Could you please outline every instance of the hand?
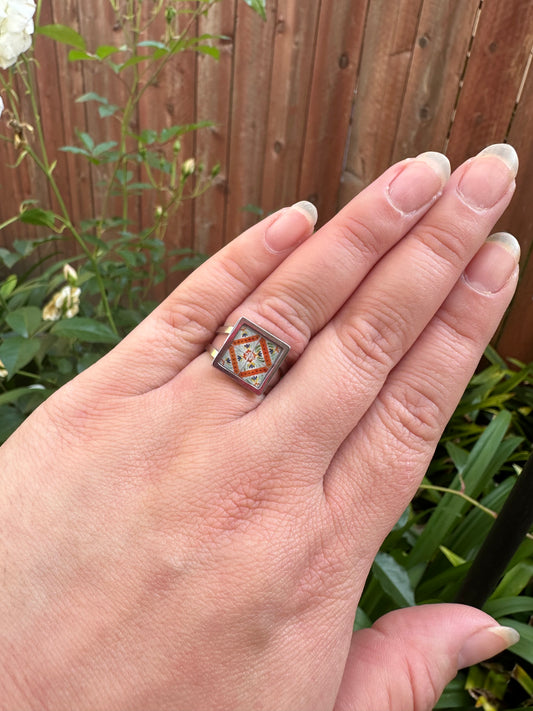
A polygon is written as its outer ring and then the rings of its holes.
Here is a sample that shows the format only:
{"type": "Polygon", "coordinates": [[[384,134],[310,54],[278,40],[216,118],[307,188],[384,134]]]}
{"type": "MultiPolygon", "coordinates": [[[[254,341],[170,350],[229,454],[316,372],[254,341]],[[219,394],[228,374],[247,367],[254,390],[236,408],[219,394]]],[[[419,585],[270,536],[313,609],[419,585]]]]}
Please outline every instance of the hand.
{"type": "Polygon", "coordinates": [[[355,609],[371,564],[382,541],[416,491],[442,431],[514,292],[517,278],[518,244],[508,234],[484,241],[513,194],[517,160],[510,146],[495,146],[460,167],[451,178],[445,156],[431,153],[394,165],[312,237],[314,216],[308,203],[280,211],[248,230],[197,270],[108,356],[56,393],[20,427],[0,451],[0,547],[2,559],[0,598],[0,709],[98,710],[333,709],[430,709],[459,666],[471,664],[502,650],[513,641],[510,633],[480,611],[452,604],[399,610],[351,637],[355,609]],[[243,314],[292,345],[288,372],[264,398],[247,391],[214,368],[205,350],[220,325],[234,322],[243,314]]]}

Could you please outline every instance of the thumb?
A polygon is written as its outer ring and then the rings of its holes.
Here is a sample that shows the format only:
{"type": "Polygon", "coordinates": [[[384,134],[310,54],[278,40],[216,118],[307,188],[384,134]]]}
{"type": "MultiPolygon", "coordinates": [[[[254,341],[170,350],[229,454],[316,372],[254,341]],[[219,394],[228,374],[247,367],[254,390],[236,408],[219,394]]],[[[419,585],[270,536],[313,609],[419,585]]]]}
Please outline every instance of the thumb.
{"type": "Polygon", "coordinates": [[[502,651],[519,640],[516,630],[498,625],[494,619],[478,609],[458,604],[435,604],[397,610],[382,617],[372,627],[354,633],[341,685],[334,711],[421,711],[433,709],[447,683],[453,679],[458,669],[477,663],[502,651]]]}

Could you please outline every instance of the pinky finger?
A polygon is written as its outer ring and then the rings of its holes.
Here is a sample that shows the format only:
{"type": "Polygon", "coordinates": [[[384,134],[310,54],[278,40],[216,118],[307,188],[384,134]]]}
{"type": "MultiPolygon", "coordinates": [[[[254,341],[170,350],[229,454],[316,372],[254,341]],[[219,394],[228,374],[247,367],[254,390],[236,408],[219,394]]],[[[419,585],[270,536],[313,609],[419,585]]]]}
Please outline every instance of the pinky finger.
{"type": "Polygon", "coordinates": [[[439,439],[482,355],[513,296],[518,276],[519,245],[515,238],[506,233],[497,233],[489,238],[470,263],[445,302],[413,346],[390,374],[375,402],[343,445],[326,476],[325,490],[342,509],[352,536],[358,536],[367,516],[377,509],[385,513],[375,529],[371,548],[377,548],[415,493],[431,459],[439,439]]]}

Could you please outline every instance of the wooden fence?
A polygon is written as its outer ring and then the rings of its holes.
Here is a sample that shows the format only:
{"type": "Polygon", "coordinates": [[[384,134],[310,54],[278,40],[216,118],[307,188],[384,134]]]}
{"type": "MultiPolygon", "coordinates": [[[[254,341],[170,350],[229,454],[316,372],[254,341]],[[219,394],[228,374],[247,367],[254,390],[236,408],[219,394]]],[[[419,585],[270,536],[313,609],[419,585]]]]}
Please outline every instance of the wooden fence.
{"type": "MultiPolygon", "coordinates": [[[[220,162],[222,169],[215,186],[200,198],[184,205],[171,229],[172,243],[211,254],[258,217],[242,208],[251,204],[267,212],[303,198],[317,203],[322,224],[393,161],[428,150],[446,150],[454,167],[489,143],[509,141],[517,148],[521,161],[517,193],[499,228],[513,232],[521,241],[524,256],[519,290],[497,342],[501,354],[533,361],[533,260],[527,260],[533,244],[533,71],[529,71],[533,41],[533,2],[524,0],[268,0],[266,23],[241,0],[221,0],[199,23],[197,31],[222,35],[219,60],[196,53],[181,54],[150,89],[136,119],[139,130],[209,119],[216,125],[184,138],[182,153],[210,165],[220,162]]],[[[120,87],[89,62],[69,65],[65,48],[38,37],[36,52],[41,65],[40,104],[49,152],[73,140],[75,126],[87,130],[98,140],[109,140],[109,123],[73,99],[87,91],[120,96],[120,87]]],[[[121,32],[107,0],[50,0],[43,4],[42,24],[56,22],[74,27],[86,38],[88,48],[121,44],[121,32]]],[[[74,156],[59,153],[56,175],[76,219],[93,215],[98,203],[97,172],[74,156]]],[[[11,147],[0,146],[1,219],[7,218],[24,198],[36,197],[44,204],[51,199],[41,178],[27,162],[14,172],[6,165],[14,160],[11,147]]],[[[136,206],[139,224],[148,224],[155,206],[145,199],[136,206]]],[[[27,227],[18,224],[0,234],[3,241],[26,235],[27,227]]]]}

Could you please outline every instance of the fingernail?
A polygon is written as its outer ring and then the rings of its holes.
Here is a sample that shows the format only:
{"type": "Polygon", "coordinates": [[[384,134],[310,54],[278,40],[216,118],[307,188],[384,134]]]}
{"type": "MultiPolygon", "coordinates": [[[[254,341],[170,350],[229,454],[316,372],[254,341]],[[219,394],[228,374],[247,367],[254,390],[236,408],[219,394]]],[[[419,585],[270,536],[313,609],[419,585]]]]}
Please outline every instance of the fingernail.
{"type": "Polygon", "coordinates": [[[459,653],[457,662],[458,668],[463,668],[478,663],[495,655],[515,644],[520,640],[520,636],[518,632],[510,627],[496,625],[481,629],[472,635],[463,646],[459,653]]]}
{"type": "Polygon", "coordinates": [[[450,175],[450,163],[445,155],[431,151],[423,153],[406,163],[405,167],[393,180],[388,187],[387,192],[389,200],[396,209],[405,214],[412,213],[428,204],[439,194],[450,175]]]}
{"type": "Polygon", "coordinates": [[[504,287],[516,271],[520,256],[520,247],[518,241],[511,234],[504,232],[499,232],[490,236],[465,269],[464,276],[465,281],[475,290],[481,293],[488,294],[496,293],[504,287]]]}
{"type": "Polygon", "coordinates": [[[266,245],[269,251],[276,253],[282,252],[294,246],[301,240],[310,235],[318,218],[317,208],[310,202],[306,201],[300,201],[291,206],[291,207],[281,211],[279,215],[267,229],[264,236],[266,245]]]}
{"type": "Polygon", "coordinates": [[[475,209],[489,209],[498,203],[500,199],[504,196],[515,179],[518,169],[518,157],[514,148],[508,144],[494,144],[482,150],[470,163],[457,188],[458,194],[467,205],[475,209]]]}

